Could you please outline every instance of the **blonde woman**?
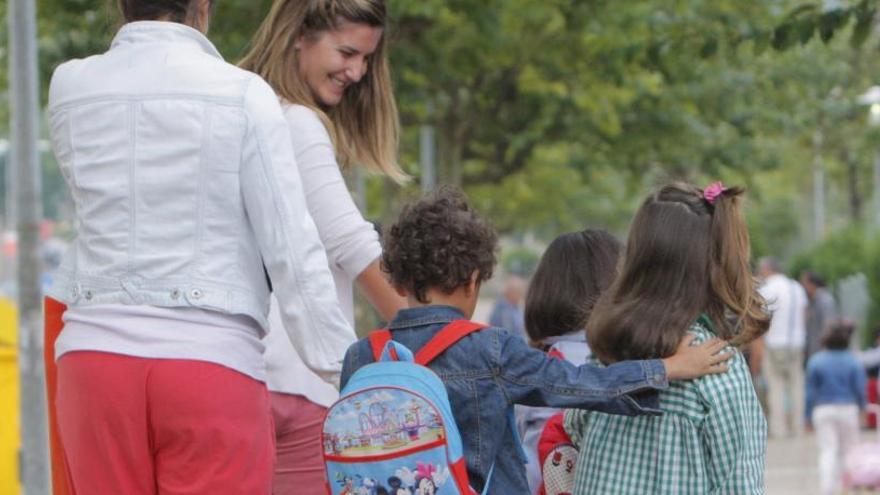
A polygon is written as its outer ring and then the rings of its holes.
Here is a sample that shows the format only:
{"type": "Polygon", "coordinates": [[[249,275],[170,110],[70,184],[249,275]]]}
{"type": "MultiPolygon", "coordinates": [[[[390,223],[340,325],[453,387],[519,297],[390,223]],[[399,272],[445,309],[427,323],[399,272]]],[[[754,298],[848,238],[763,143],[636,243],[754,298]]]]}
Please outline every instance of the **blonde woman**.
{"type": "MultiPolygon", "coordinates": [[[[383,317],[389,320],[406,302],[393,290],[380,271],[378,261],[381,249],[375,228],[361,216],[344,183],[339,165],[357,164],[401,182],[407,177],[397,165],[398,117],[391,86],[386,51],[386,10],[384,0],[279,0],[274,3],[240,66],[261,75],[279,95],[289,127],[309,212],[313,216],[333,274],[340,303],[347,318],[353,323],[353,288],[354,282],[383,317]]],[[[321,423],[326,409],[336,398],[338,392],[309,371],[277,326],[278,321],[272,321],[273,330],[267,338],[268,381],[276,429],[277,460],[274,485],[274,494],[324,494],[324,475],[321,454],[321,423]]]]}

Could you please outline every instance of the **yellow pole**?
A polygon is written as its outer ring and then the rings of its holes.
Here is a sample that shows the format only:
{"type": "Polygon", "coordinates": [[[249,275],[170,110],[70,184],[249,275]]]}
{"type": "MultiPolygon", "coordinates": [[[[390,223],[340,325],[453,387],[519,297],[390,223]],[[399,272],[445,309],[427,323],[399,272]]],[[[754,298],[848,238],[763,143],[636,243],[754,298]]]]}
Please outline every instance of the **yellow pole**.
{"type": "Polygon", "coordinates": [[[0,494],[19,495],[21,491],[19,480],[20,423],[19,414],[19,381],[17,351],[17,327],[18,317],[16,308],[12,302],[6,299],[0,299],[0,494]]]}

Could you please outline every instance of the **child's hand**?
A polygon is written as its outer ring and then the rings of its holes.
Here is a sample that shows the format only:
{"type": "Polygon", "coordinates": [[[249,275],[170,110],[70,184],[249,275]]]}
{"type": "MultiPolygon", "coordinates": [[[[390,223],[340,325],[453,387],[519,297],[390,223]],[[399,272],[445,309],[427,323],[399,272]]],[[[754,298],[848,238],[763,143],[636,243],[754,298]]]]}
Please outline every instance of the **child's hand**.
{"type": "Polygon", "coordinates": [[[734,353],[720,352],[729,344],[725,341],[717,339],[712,339],[695,346],[690,345],[695,337],[689,334],[684,337],[674,355],[663,360],[668,380],[683,380],[697,378],[709,374],[725,373],[729,367],[723,363],[732,357],[734,353]]]}

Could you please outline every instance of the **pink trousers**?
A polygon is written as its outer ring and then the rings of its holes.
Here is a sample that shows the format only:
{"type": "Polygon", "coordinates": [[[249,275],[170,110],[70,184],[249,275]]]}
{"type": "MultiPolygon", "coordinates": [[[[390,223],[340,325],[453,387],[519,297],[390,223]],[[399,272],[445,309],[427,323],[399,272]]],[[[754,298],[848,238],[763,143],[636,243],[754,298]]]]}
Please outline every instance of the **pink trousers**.
{"type": "Polygon", "coordinates": [[[264,384],[223,366],[201,361],[169,359],[147,359],[101,352],[72,352],[61,357],[58,363],[57,411],[60,434],[75,492],[81,494],[166,495],[270,494],[274,460],[274,436],[268,394],[264,384]]]}
{"type": "Polygon", "coordinates": [[[327,409],[310,401],[302,396],[271,392],[270,394],[275,426],[277,459],[273,484],[273,495],[325,495],[325,470],[322,455],[321,432],[323,420],[327,409]]]}

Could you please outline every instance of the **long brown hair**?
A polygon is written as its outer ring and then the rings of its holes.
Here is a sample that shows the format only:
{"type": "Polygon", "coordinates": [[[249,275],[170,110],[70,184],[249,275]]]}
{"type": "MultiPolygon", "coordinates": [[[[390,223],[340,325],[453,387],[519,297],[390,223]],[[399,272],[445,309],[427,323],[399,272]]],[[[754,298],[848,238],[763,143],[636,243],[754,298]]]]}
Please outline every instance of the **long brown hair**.
{"type": "Polygon", "coordinates": [[[526,330],[531,340],[539,342],[548,337],[558,336],[583,330],[600,296],[611,284],[615,277],[622,245],[614,236],[602,229],[587,229],[582,231],[562,234],[553,241],[545,251],[531,280],[525,300],[524,317],[526,330]]]}
{"type": "Polygon", "coordinates": [[[750,244],[740,202],[744,190],[738,187],[728,188],[711,203],[704,198],[701,190],[685,183],[673,183],[663,187],[644,201],[632,223],[620,275],[599,300],[588,323],[588,343],[603,362],[664,357],[673,354],[690,325],[704,312],[713,322],[717,336],[739,345],[748,343],[767,331],[769,319],[749,266],[750,244]],[[736,324],[729,321],[728,316],[736,316],[736,324]]]}
{"type": "Polygon", "coordinates": [[[266,80],[279,96],[291,103],[307,106],[319,115],[330,133],[338,157],[343,165],[358,163],[373,171],[385,174],[400,183],[408,177],[398,166],[397,157],[400,130],[398,112],[394,98],[387,55],[387,39],[386,32],[387,14],[384,0],[276,0],[252,41],[249,51],[239,63],[240,67],[256,73],[266,80]],[[294,45],[299,38],[316,36],[325,31],[337,29],[342,21],[363,24],[384,29],[382,38],[367,67],[367,72],[358,83],[346,89],[339,104],[329,108],[321,108],[298,69],[299,60],[294,45]]]}

